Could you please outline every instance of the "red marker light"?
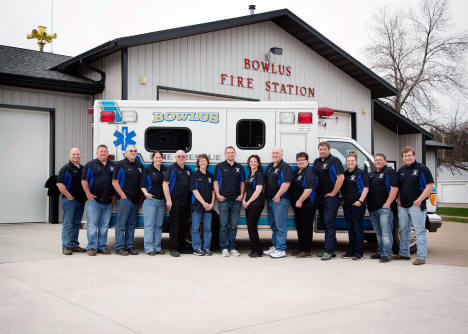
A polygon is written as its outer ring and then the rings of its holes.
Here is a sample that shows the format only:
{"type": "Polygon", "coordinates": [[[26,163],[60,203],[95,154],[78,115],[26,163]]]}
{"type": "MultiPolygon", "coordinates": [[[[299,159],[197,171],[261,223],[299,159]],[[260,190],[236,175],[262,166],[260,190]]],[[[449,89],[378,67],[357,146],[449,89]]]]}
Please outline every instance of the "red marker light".
{"type": "Polygon", "coordinates": [[[334,114],[334,110],[330,108],[326,107],[322,107],[318,109],[318,115],[321,117],[328,117],[333,115],[334,114]]]}
{"type": "Polygon", "coordinates": [[[94,113],[94,108],[88,108],[88,113],[89,115],[93,115],[94,113]]]}
{"type": "Polygon", "coordinates": [[[101,122],[114,122],[115,120],[115,113],[112,111],[101,111],[100,116],[100,117],[101,122]]]}
{"type": "Polygon", "coordinates": [[[111,154],[109,154],[107,160],[114,161],[115,160],[115,156],[111,154]]]}
{"type": "Polygon", "coordinates": [[[310,112],[299,112],[298,115],[298,123],[312,123],[312,113],[310,112]]]}

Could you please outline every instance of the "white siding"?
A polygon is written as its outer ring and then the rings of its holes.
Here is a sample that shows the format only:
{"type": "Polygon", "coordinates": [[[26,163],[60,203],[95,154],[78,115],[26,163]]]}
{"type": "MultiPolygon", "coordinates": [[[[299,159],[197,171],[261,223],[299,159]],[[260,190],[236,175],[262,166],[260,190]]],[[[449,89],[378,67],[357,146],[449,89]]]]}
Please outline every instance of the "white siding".
{"type": "Polygon", "coordinates": [[[437,183],[437,165],[436,150],[431,148],[427,148],[426,151],[426,165],[429,169],[434,179],[435,183],[437,183]]]}
{"type": "Polygon", "coordinates": [[[389,130],[378,122],[374,122],[374,153],[382,153],[386,156],[388,161],[396,161],[396,165],[397,169],[400,167],[401,161],[399,153],[399,136],[393,132],[389,130]]]}
{"type": "MultiPolygon", "coordinates": [[[[315,88],[315,99],[320,105],[340,110],[357,112],[357,140],[370,151],[371,137],[370,129],[371,115],[371,97],[370,90],[366,88],[292,36],[270,21],[252,25],[140,46],[133,47],[128,50],[129,66],[128,99],[156,99],[157,85],[204,92],[259,99],[264,101],[273,100],[278,101],[311,100],[311,98],[274,92],[268,93],[265,89],[265,81],[269,80],[283,83],[315,88]],[[265,60],[265,55],[272,46],[283,47],[283,56],[271,55],[270,63],[290,65],[293,73],[289,76],[244,69],[244,58],[265,60]],[[221,73],[254,78],[254,89],[219,84],[221,73]],[[146,84],[141,83],[141,77],[146,77],[146,84]]],[[[107,92],[109,79],[107,78],[105,96],[110,96],[107,92]]]]}
{"type": "Polygon", "coordinates": [[[55,92],[32,89],[28,89],[13,87],[0,86],[0,104],[5,104],[27,106],[50,108],[55,108],[55,146],[56,150],[55,163],[55,173],[68,161],[70,148],[75,146],[80,148],[82,156],[82,163],[90,160],[92,156],[92,127],[91,129],[92,116],[87,114],[87,109],[92,106],[93,96],[55,92]]]}
{"type": "MultiPolygon", "coordinates": [[[[100,59],[92,63],[91,62],[91,66],[99,69],[105,73],[105,89],[102,93],[95,96],[95,99],[114,100],[121,100],[122,86],[121,52],[119,51],[100,59]]],[[[87,72],[86,76],[94,80],[100,80],[100,75],[95,72],[87,72]]]]}

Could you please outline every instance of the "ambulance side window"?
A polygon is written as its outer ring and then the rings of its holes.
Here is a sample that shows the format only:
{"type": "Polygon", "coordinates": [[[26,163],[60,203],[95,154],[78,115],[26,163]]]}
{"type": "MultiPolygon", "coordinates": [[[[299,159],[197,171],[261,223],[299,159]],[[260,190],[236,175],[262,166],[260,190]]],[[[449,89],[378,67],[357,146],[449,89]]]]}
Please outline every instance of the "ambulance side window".
{"type": "Polygon", "coordinates": [[[192,139],[192,134],[190,128],[160,127],[151,127],[146,129],[145,134],[145,147],[147,151],[152,151],[159,150],[163,152],[175,152],[178,150],[182,150],[186,152],[190,151],[191,147],[192,139]]]}
{"type": "Polygon", "coordinates": [[[353,144],[349,142],[333,141],[327,141],[330,145],[330,153],[341,161],[346,170],[346,156],[350,150],[355,150],[358,154],[357,165],[359,168],[369,172],[369,171],[374,169],[373,162],[369,159],[367,157],[362,151],[353,144]]]}
{"type": "Polygon", "coordinates": [[[238,148],[242,149],[257,150],[262,149],[265,145],[265,124],[262,120],[256,119],[244,119],[237,122],[236,131],[236,141],[238,148]]]}

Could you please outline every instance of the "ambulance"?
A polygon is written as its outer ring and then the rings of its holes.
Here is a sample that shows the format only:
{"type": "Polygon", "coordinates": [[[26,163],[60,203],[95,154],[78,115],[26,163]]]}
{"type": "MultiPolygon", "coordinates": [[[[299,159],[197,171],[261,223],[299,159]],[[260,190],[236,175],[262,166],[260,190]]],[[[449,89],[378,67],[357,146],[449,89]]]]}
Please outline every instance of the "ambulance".
{"type": "MultiPolygon", "coordinates": [[[[350,150],[358,151],[358,167],[368,172],[374,169],[372,155],[352,138],[326,135],[340,129],[340,120],[331,108],[319,108],[316,102],[256,102],[222,101],[166,101],[98,100],[94,102],[93,147],[103,144],[107,145],[109,150],[109,159],[117,161],[123,159],[127,145],[136,145],[138,152],[137,158],[145,167],[151,164],[151,153],[156,150],[163,152],[163,164],[168,166],[175,162],[175,152],[180,149],[187,153],[186,165],[194,171],[198,154],[206,153],[210,160],[209,172],[213,173],[216,164],[225,160],[224,151],[226,146],[233,146],[236,150],[236,161],[242,165],[248,176],[247,158],[253,154],[260,156],[264,170],[271,159],[272,147],[281,146],[284,152],[283,158],[293,169],[297,169],[295,156],[299,152],[308,152],[311,164],[318,155],[318,142],[327,141],[331,146],[331,154],[340,159],[345,167],[345,157],[350,150]]],[[[347,231],[347,226],[340,208],[335,224],[337,231],[347,231]]],[[[364,228],[367,239],[375,239],[370,221],[367,214],[364,220],[364,228]]],[[[259,222],[259,229],[269,229],[268,216],[265,208],[259,222]]],[[[219,227],[216,205],[213,220],[213,238],[216,238],[219,227]]],[[[295,229],[294,212],[291,207],[288,216],[288,229],[295,229]]],[[[245,214],[242,208],[238,229],[247,229],[245,214]]],[[[314,221],[314,232],[324,232],[324,227],[319,218],[314,221]]],[[[140,209],[137,227],[143,227],[143,216],[140,209]]],[[[436,196],[431,196],[432,205],[436,205],[436,196]]],[[[115,223],[115,207],[111,225],[115,223]]],[[[432,217],[435,223],[442,220],[432,217]]]]}

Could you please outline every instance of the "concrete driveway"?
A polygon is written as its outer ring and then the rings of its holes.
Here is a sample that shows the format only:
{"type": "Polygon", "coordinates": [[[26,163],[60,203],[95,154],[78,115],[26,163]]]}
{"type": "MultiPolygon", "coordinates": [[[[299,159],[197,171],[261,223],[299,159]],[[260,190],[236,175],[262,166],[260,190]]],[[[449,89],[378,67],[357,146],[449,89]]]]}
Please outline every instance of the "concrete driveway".
{"type": "MultiPolygon", "coordinates": [[[[115,255],[90,257],[85,254],[60,255],[60,225],[38,224],[0,225],[0,333],[232,333],[310,333],[316,331],[327,333],[392,333],[396,332],[423,333],[468,333],[468,268],[462,258],[466,253],[468,230],[468,224],[446,223],[439,232],[429,235],[429,263],[423,266],[414,266],[408,262],[398,261],[382,264],[370,259],[359,261],[336,259],[323,263],[319,258],[297,259],[291,256],[276,260],[266,257],[255,259],[248,258],[248,241],[245,232],[239,233],[241,257],[222,258],[217,252],[211,257],[197,257],[188,254],[174,259],[168,255],[152,257],[145,255],[121,257],[115,255]]],[[[320,250],[323,238],[321,234],[315,238],[314,252],[320,250]]],[[[297,244],[294,232],[290,232],[289,244],[294,248],[297,244]]],[[[137,232],[137,246],[142,249],[142,230],[137,232]]],[[[270,232],[263,232],[262,236],[266,246],[270,232]]],[[[83,230],[79,238],[85,246],[86,235],[83,230]]],[[[341,241],[338,246],[342,252],[347,245],[341,241]]],[[[375,250],[370,245],[366,256],[375,250]]],[[[109,242],[113,246],[113,230],[109,242]]]]}

